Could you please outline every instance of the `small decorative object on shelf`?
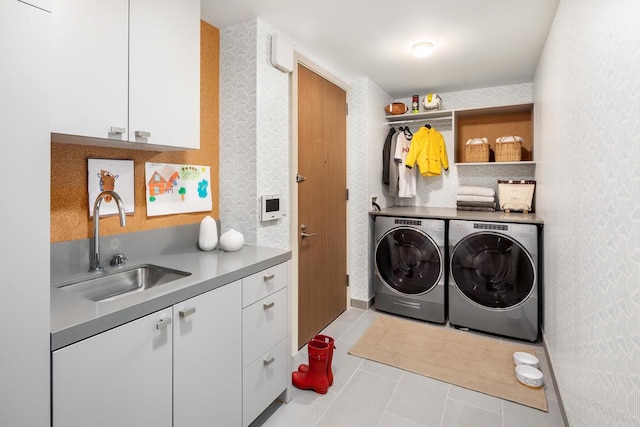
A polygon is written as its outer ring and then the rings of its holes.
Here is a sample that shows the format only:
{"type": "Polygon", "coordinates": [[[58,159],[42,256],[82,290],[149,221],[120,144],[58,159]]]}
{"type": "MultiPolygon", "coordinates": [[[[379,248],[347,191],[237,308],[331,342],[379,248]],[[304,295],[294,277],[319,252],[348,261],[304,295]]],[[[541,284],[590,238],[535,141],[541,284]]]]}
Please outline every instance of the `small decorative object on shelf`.
{"type": "Polygon", "coordinates": [[[442,100],[440,96],[436,94],[431,93],[427,95],[426,95],[423,102],[423,106],[425,111],[434,110],[438,110],[440,109],[442,104],[442,100]]]}
{"type": "Polygon", "coordinates": [[[387,114],[394,115],[398,115],[406,113],[408,111],[408,107],[403,103],[398,102],[394,102],[385,106],[385,111],[387,114]]]}
{"type": "Polygon", "coordinates": [[[419,108],[419,95],[413,95],[412,100],[412,113],[419,113],[420,109],[419,108]]]}

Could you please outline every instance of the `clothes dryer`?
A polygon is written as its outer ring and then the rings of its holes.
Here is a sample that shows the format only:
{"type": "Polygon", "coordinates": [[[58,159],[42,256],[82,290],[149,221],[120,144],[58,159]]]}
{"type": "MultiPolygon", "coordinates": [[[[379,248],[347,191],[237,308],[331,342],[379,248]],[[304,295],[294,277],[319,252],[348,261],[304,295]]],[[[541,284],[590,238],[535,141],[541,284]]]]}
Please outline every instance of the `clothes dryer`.
{"type": "Polygon", "coordinates": [[[449,323],[453,325],[535,342],[538,338],[539,330],[538,242],[538,230],[535,224],[498,223],[474,221],[451,220],[448,229],[448,239],[450,259],[449,267],[448,298],[449,323]]]}
{"type": "Polygon", "coordinates": [[[375,302],[376,309],[412,318],[440,323],[446,322],[445,277],[445,222],[442,220],[377,216],[375,220],[374,280],[375,302]]]}

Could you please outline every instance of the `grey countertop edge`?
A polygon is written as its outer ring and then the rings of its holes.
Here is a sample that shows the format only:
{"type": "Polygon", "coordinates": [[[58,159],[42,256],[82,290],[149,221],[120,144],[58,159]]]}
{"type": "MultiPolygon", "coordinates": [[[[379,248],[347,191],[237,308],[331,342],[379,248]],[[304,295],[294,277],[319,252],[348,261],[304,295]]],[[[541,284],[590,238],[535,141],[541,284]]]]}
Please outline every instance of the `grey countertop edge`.
{"type": "Polygon", "coordinates": [[[543,225],[544,221],[541,217],[534,213],[525,214],[520,212],[514,212],[508,213],[501,211],[492,212],[472,211],[462,211],[455,208],[439,207],[413,206],[391,206],[378,211],[369,211],[369,215],[373,217],[378,216],[390,216],[407,217],[436,219],[459,220],[523,223],[543,225]]]}
{"type": "Polygon", "coordinates": [[[80,297],[67,294],[52,283],[51,290],[51,310],[52,328],[50,336],[51,340],[51,351],[57,350],[150,314],[167,308],[193,297],[220,287],[287,261],[291,259],[291,251],[272,248],[265,248],[254,246],[244,246],[241,250],[233,253],[227,253],[220,251],[204,252],[193,249],[193,253],[182,254],[196,261],[185,265],[184,259],[172,263],[170,256],[158,257],[154,256],[141,260],[137,264],[151,263],[190,271],[192,276],[164,285],[162,289],[149,289],[147,298],[141,293],[131,297],[122,298],[101,314],[98,305],[106,303],[95,303],[80,297]],[[216,257],[211,263],[223,262],[225,256],[230,258],[230,265],[213,272],[197,267],[208,257],[216,257]]]}

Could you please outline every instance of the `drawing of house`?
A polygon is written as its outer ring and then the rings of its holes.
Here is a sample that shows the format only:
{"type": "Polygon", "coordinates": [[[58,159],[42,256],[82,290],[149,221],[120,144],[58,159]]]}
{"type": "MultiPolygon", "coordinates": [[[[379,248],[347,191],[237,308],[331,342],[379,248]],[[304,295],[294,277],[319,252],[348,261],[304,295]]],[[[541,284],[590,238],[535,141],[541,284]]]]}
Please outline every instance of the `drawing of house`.
{"type": "Polygon", "coordinates": [[[169,192],[173,193],[173,187],[177,184],[177,180],[179,177],[179,173],[174,168],[167,164],[160,170],[155,170],[148,182],[149,195],[157,195],[164,194],[169,192]]]}

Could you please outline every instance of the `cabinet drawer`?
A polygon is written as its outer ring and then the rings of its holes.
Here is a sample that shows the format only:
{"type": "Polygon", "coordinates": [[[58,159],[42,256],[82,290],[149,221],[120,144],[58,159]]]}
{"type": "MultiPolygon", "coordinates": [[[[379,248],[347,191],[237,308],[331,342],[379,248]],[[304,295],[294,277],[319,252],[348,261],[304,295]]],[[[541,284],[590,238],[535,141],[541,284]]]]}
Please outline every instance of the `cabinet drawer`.
{"type": "Polygon", "coordinates": [[[285,262],[242,279],[243,293],[243,307],[248,306],[274,292],[287,286],[288,278],[288,273],[287,269],[288,263],[285,262]]]}
{"type": "Polygon", "coordinates": [[[288,350],[288,340],[284,339],[276,346],[265,353],[244,370],[243,381],[243,425],[247,426],[279,396],[287,387],[289,383],[291,364],[291,357],[288,350]]]}
{"type": "Polygon", "coordinates": [[[243,310],[243,368],[252,363],[257,358],[287,336],[287,318],[288,314],[287,299],[287,287],[271,295],[244,309],[243,310]]]}

